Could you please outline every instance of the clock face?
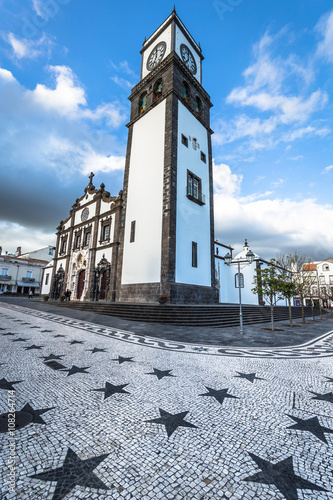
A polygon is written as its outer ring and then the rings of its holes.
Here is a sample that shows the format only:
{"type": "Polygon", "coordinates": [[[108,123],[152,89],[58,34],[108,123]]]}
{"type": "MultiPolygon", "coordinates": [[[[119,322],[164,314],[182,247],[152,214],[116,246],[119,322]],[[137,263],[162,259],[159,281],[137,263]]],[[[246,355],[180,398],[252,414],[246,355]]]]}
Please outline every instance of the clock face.
{"type": "Polygon", "coordinates": [[[184,44],[180,44],[180,51],[181,57],[183,61],[194,76],[197,72],[197,67],[195,59],[192,53],[188,47],[184,44]]]}
{"type": "Polygon", "coordinates": [[[89,215],[89,209],[87,208],[85,208],[82,213],[81,218],[82,221],[86,221],[88,219],[89,215]]]}
{"type": "Polygon", "coordinates": [[[166,48],[166,43],[164,42],[160,42],[154,47],[149,56],[147,61],[147,65],[146,66],[148,71],[150,71],[158,65],[162,60],[165,54],[166,48]]]}

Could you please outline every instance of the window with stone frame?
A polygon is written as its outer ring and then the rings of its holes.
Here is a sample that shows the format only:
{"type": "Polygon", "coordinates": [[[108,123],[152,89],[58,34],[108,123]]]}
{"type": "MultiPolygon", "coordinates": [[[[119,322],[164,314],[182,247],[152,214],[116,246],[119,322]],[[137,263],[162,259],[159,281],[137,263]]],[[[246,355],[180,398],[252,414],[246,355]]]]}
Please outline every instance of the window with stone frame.
{"type": "Polygon", "coordinates": [[[50,274],[48,273],[47,272],[45,279],[45,285],[48,285],[49,279],[50,274]]]}
{"type": "Polygon", "coordinates": [[[326,284],[325,283],[325,276],[319,276],[319,283],[322,285],[326,284]]]}
{"type": "Polygon", "coordinates": [[[101,235],[100,242],[108,242],[110,241],[111,227],[111,218],[101,222],[101,235]]]}
{"type": "Polygon", "coordinates": [[[64,254],[66,253],[67,241],[67,236],[61,239],[60,248],[60,254],[64,254]]]}
{"type": "Polygon", "coordinates": [[[204,205],[205,203],[205,197],[202,193],[202,184],[201,179],[194,174],[188,170],[187,171],[187,189],[186,193],[188,198],[192,201],[199,204],[200,205],[204,205]]]}
{"type": "Polygon", "coordinates": [[[330,269],[328,264],[324,264],[323,267],[323,271],[329,271],[330,269]]]}
{"type": "Polygon", "coordinates": [[[74,250],[80,249],[81,243],[81,231],[76,233],[75,232],[74,245],[74,250]]]}
{"type": "Polygon", "coordinates": [[[333,285],[333,275],[330,275],[329,278],[329,284],[332,285],[333,285]]]}
{"type": "Polygon", "coordinates": [[[90,243],[91,235],[91,228],[89,228],[84,231],[84,238],[83,245],[84,247],[88,247],[90,243]]]}

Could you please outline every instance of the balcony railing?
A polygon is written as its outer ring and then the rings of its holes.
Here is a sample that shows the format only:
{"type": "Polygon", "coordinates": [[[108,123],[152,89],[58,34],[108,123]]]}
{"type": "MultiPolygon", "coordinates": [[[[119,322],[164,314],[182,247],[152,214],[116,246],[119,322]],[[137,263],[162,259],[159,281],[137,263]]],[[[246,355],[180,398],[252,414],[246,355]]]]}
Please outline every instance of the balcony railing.
{"type": "Polygon", "coordinates": [[[0,273],[0,280],[11,280],[12,278],[12,276],[6,275],[1,275],[0,273]]]}
{"type": "Polygon", "coordinates": [[[22,280],[24,282],[30,283],[35,282],[35,278],[23,277],[22,280]]]}
{"type": "Polygon", "coordinates": [[[203,205],[206,203],[205,200],[205,195],[198,191],[194,190],[192,186],[188,185],[186,189],[186,194],[189,199],[199,204],[199,205],[203,205]]]}

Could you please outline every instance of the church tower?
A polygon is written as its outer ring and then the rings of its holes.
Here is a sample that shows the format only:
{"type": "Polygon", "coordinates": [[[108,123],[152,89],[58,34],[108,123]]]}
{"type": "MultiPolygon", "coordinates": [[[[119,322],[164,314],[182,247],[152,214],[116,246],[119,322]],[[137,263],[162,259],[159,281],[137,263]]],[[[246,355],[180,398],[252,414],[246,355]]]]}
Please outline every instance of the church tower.
{"type": "Polygon", "coordinates": [[[160,294],[167,295],[170,303],[216,303],[214,259],[214,234],[212,160],[210,117],[210,97],[202,86],[202,63],[203,57],[200,44],[196,43],[174,10],[172,13],[150,37],[142,44],[141,81],[133,88],[130,96],[131,106],[123,192],[123,207],[120,234],[119,271],[117,301],[155,302],[160,294]]]}

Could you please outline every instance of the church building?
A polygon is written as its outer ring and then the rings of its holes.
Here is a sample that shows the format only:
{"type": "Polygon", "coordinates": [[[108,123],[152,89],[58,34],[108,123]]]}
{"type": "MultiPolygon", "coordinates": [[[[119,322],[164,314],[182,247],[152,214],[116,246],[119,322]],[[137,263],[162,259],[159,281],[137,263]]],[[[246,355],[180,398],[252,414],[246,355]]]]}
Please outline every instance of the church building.
{"type": "Polygon", "coordinates": [[[110,196],[103,183],[98,190],[93,184],[93,173],[83,196],[75,201],[68,219],[59,223],[51,289],[51,298],[56,298],[67,289],[71,290],[73,300],[101,300],[127,302],[155,302],[160,295],[166,295],[171,303],[216,303],[218,299],[215,284],[212,156],[210,118],[211,99],[202,86],[202,50],[174,11],[143,44],[141,51],[141,78],[130,94],[131,107],[123,189],[118,196],[110,196]]]}

